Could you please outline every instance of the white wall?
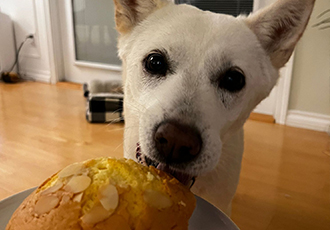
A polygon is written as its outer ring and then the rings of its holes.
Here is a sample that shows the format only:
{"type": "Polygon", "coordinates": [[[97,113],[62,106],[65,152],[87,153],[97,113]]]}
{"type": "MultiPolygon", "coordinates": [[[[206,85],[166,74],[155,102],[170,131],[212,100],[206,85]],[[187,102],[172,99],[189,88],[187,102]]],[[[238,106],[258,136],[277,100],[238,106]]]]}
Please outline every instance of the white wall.
{"type": "Polygon", "coordinates": [[[15,59],[15,44],[14,40],[13,25],[11,20],[9,16],[0,11],[0,63],[0,73],[8,71],[10,71],[15,59]]]}
{"type": "Polygon", "coordinates": [[[28,34],[34,34],[35,37],[34,42],[27,42],[21,52],[20,59],[20,70],[22,75],[39,81],[50,82],[51,77],[48,44],[45,11],[45,4],[44,0],[0,0],[0,5],[1,11],[10,16],[13,21],[16,35],[16,43],[18,47],[28,34]]]}
{"type": "Polygon", "coordinates": [[[321,18],[317,19],[318,15],[327,9],[330,9],[330,0],[317,0],[309,25],[304,35],[298,45],[296,51],[296,56],[294,64],[293,77],[293,82],[290,101],[290,109],[299,110],[310,112],[318,113],[330,116],[330,28],[322,30],[316,27],[312,27],[312,26],[323,19],[330,18],[330,12],[326,14],[321,18]]]}
{"type": "Polygon", "coordinates": [[[316,0],[314,11],[311,16],[310,22],[302,38],[298,44],[296,49],[293,70],[293,74],[290,98],[289,107],[289,115],[287,119],[287,124],[294,126],[313,129],[322,131],[326,131],[329,129],[330,121],[330,28],[322,30],[312,26],[321,21],[330,17],[330,11],[321,18],[317,18],[321,13],[330,8],[330,0],[316,0]]]}

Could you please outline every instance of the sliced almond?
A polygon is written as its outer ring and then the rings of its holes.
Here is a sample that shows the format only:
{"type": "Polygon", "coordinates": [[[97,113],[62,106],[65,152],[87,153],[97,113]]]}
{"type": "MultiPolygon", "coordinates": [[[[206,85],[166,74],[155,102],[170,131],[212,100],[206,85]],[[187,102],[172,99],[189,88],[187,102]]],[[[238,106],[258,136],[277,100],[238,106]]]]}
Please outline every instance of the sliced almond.
{"type": "Polygon", "coordinates": [[[150,181],[154,180],[155,177],[149,172],[147,174],[147,180],[150,181]]]}
{"type": "Polygon", "coordinates": [[[64,187],[64,190],[68,192],[74,193],[74,194],[82,192],[88,188],[91,183],[91,178],[87,176],[81,175],[83,176],[76,176],[72,178],[71,179],[64,187]]]}
{"type": "Polygon", "coordinates": [[[82,199],[83,195],[83,193],[78,193],[80,194],[75,195],[73,199],[73,203],[74,202],[80,203],[82,199]]]}
{"type": "Polygon", "coordinates": [[[68,203],[71,199],[70,195],[65,194],[65,196],[64,194],[61,201],[61,205],[63,203],[64,204],[68,203]]]}
{"type": "Polygon", "coordinates": [[[144,192],[144,198],[145,202],[149,204],[149,205],[158,209],[165,209],[171,207],[173,204],[172,200],[165,194],[161,193],[161,192],[149,189],[144,192]]]}
{"type": "Polygon", "coordinates": [[[89,172],[87,169],[85,170],[80,174],[83,175],[88,176],[89,172]]]}
{"type": "Polygon", "coordinates": [[[109,184],[101,188],[99,192],[99,198],[100,202],[102,205],[107,211],[114,210],[117,208],[119,200],[119,197],[117,188],[113,185],[109,184]]]}
{"type": "Polygon", "coordinates": [[[63,178],[71,176],[82,172],[83,167],[84,169],[84,164],[82,163],[75,163],[73,164],[72,164],[66,167],[58,173],[58,177],[61,178],[63,178]]]}
{"type": "Polygon", "coordinates": [[[62,182],[58,181],[54,186],[50,187],[45,190],[41,192],[41,195],[48,195],[52,193],[54,193],[61,189],[64,185],[62,182]]]}
{"type": "Polygon", "coordinates": [[[185,203],[182,201],[181,200],[178,204],[183,206],[186,207],[186,203],[185,203]]]}
{"type": "Polygon", "coordinates": [[[84,223],[92,225],[100,222],[105,220],[106,219],[111,216],[112,212],[107,211],[100,203],[97,203],[90,211],[81,218],[84,223]]]}
{"type": "Polygon", "coordinates": [[[49,212],[56,207],[59,203],[59,198],[55,196],[41,196],[38,200],[35,206],[35,208],[34,210],[36,214],[41,215],[49,212]]]}

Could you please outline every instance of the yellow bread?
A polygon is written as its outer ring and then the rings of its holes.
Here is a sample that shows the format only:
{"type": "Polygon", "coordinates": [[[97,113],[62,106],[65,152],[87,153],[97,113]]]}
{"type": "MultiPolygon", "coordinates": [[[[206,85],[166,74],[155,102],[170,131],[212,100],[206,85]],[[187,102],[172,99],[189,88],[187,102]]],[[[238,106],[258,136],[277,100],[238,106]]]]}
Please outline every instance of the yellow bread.
{"type": "Polygon", "coordinates": [[[47,180],[26,199],[15,212],[7,226],[6,230],[107,230],[188,230],[188,221],[195,207],[195,197],[190,191],[173,177],[152,167],[145,167],[131,160],[121,159],[99,158],[68,166],[47,180]]]}

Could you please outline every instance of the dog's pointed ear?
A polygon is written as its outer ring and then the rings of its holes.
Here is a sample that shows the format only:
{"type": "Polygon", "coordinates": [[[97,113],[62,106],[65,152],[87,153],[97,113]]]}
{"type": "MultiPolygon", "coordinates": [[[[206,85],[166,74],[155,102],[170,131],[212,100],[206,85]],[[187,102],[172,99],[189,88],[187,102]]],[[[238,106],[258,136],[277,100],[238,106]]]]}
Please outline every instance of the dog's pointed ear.
{"type": "Polygon", "coordinates": [[[315,0],[278,0],[274,4],[249,16],[245,19],[248,26],[257,36],[261,44],[270,57],[274,67],[279,68],[283,67],[290,57],[293,51],[295,46],[302,35],[308,23],[314,4],[315,0]]]}
{"type": "Polygon", "coordinates": [[[150,14],[156,10],[161,8],[171,2],[168,0],[114,0],[115,6],[115,13],[116,29],[120,34],[124,34],[128,32],[136,25],[143,20],[150,14]]]}

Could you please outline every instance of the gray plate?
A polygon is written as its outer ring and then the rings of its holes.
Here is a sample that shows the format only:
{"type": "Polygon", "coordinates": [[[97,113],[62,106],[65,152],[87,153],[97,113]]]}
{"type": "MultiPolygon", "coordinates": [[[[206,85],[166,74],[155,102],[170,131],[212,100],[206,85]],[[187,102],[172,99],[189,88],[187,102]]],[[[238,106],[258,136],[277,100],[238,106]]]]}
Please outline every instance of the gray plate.
{"type": "MultiPolygon", "coordinates": [[[[237,226],[223,213],[219,210],[206,201],[201,198],[196,196],[197,201],[197,205],[195,210],[189,222],[189,230],[239,230],[237,226]]],[[[6,226],[12,214],[28,195],[32,193],[36,189],[34,188],[27,190],[12,196],[0,202],[0,230],[5,230],[5,226],[6,226]]]]}

